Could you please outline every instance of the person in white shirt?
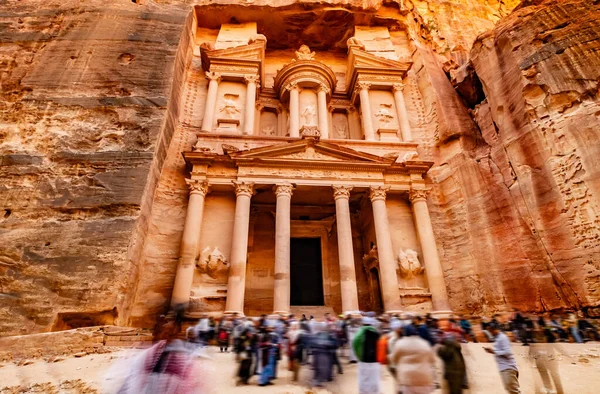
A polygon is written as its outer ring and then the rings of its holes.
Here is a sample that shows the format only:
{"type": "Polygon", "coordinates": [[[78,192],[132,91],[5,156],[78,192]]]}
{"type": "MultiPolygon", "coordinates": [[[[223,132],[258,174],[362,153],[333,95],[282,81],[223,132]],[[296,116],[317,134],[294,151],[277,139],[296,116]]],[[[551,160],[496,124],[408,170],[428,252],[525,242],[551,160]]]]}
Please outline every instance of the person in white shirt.
{"type": "Polygon", "coordinates": [[[517,364],[513,354],[510,342],[507,336],[500,330],[498,325],[494,323],[490,323],[488,329],[494,338],[493,348],[484,348],[486,352],[494,355],[496,360],[505,390],[511,394],[519,394],[521,393],[518,379],[519,375],[517,364]]]}

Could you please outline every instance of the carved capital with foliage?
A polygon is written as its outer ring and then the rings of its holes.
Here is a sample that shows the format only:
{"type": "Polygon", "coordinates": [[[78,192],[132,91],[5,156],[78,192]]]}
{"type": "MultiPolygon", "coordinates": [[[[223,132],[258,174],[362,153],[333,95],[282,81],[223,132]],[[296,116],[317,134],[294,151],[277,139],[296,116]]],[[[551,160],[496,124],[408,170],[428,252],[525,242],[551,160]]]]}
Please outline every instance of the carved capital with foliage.
{"type": "Polygon", "coordinates": [[[231,182],[234,184],[236,196],[244,196],[251,197],[254,193],[254,183],[252,182],[234,181],[231,182]]]}
{"type": "Polygon", "coordinates": [[[291,197],[293,193],[294,186],[293,185],[288,183],[283,183],[285,184],[276,184],[273,189],[277,197],[284,196],[291,198],[291,197]]]}
{"type": "Polygon", "coordinates": [[[392,86],[394,92],[400,91],[401,93],[404,89],[405,85],[402,83],[394,83],[392,86]]]}
{"type": "Polygon", "coordinates": [[[409,199],[411,203],[414,203],[418,201],[426,201],[427,199],[427,195],[429,191],[424,189],[411,189],[409,192],[409,199]]]}
{"type": "Polygon", "coordinates": [[[205,180],[191,179],[185,179],[186,183],[187,184],[189,188],[190,194],[199,194],[203,196],[207,196],[205,195],[208,194],[209,190],[209,186],[207,181],[205,180]]]}
{"type": "Polygon", "coordinates": [[[206,77],[209,81],[215,81],[220,82],[222,77],[220,73],[212,72],[209,71],[205,73],[206,77]]]}
{"type": "Polygon", "coordinates": [[[385,201],[387,192],[390,188],[389,186],[378,186],[374,187],[370,187],[370,198],[371,202],[378,201],[376,200],[381,200],[385,201]]]}
{"type": "Polygon", "coordinates": [[[257,84],[258,83],[260,79],[258,75],[246,75],[245,77],[244,75],[244,80],[247,84],[249,83],[253,83],[257,84]]]}
{"type": "Polygon", "coordinates": [[[347,199],[348,200],[350,196],[350,193],[353,188],[352,186],[342,185],[334,185],[332,186],[333,190],[334,200],[336,200],[339,198],[347,199]]]}

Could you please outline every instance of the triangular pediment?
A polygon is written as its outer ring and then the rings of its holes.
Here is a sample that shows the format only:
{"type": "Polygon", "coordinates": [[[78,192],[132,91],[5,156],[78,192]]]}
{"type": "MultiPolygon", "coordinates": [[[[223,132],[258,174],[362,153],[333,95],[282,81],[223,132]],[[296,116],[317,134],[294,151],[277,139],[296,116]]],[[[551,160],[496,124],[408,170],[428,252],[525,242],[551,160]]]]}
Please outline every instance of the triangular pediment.
{"type": "Polygon", "coordinates": [[[341,164],[346,162],[370,164],[386,164],[390,162],[389,159],[343,147],[335,144],[324,142],[319,142],[309,139],[305,139],[295,142],[275,145],[236,152],[230,155],[232,159],[241,161],[252,160],[261,160],[283,162],[287,161],[293,163],[324,163],[341,164]]]}
{"type": "Polygon", "coordinates": [[[263,59],[264,51],[265,48],[263,42],[257,42],[257,43],[229,48],[208,50],[203,49],[202,53],[206,55],[209,59],[216,59],[247,60],[254,60],[259,61],[263,59]]]}
{"type": "Polygon", "coordinates": [[[410,67],[412,63],[397,61],[374,55],[363,50],[353,48],[350,52],[348,60],[349,60],[349,66],[356,68],[383,68],[387,70],[392,70],[400,72],[406,72],[410,67]]]}

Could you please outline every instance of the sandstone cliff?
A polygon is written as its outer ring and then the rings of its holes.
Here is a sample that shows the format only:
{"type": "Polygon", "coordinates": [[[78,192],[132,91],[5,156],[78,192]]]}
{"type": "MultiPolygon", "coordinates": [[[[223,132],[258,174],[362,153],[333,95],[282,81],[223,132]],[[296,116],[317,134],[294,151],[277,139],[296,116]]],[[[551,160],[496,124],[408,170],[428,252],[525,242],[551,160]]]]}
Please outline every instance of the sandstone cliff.
{"type": "MultiPolygon", "coordinates": [[[[185,132],[184,87],[188,68],[195,67],[190,46],[190,1],[141,2],[96,1],[80,2],[7,2],[3,7],[0,37],[0,67],[2,78],[0,133],[0,214],[0,335],[37,332],[93,324],[131,324],[149,326],[168,306],[185,212],[184,166],[178,154],[193,144],[193,133],[185,132]]],[[[355,12],[380,20],[397,20],[412,41],[408,108],[414,133],[422,144],[422,154],[437,162],[429,175],[434,191],[429,201],[453,308],[460,312],[482,313],[517,306],[532,310],[599,305],[599,204],[598,145],[599,1],[574,0],[523,5],[507,17],[517,1],[471,0],[398,0],[394,2],[368,1],[330,2],[343,18],[355,12]],[[454,76],[456,91],[448,77],[454,76]]],[[[291,1],[276,3],[297,13],[323,9],[324,4],[301,5],[291,1]]],[[[259,0],[241,5],[253,12],[263,12],[270,1],[259,0]]],[[[199,4],[217,10],[230,0],[199,4]]],[[[200,97],[205,94],[205,81],[195,81],[200,97]]]]}

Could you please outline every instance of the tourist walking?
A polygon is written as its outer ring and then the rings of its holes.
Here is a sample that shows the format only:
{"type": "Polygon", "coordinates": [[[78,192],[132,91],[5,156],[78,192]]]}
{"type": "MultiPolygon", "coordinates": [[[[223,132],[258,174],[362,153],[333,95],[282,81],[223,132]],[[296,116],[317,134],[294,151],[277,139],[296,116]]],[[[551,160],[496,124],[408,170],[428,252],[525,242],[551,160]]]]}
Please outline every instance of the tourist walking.
{"type": "Polygon", "coordinates": [[[430,344],[419,336],[416,328],[412,325],[409,325],[404,328],[404,336],[396,341],[391,358],[391,362],[395,364],[397,384],[397,392],[404,394],[431,394],[434,390],[433,373],[436,359],[435,354],[430,344]]]}
{"type": "Polygon", "coordinates": [[[461,346],[454,335],[450,334],[445,336],[442,340],[441,345],[438,350],[438,354],[444,363],[444,379],[446,380],[449,394],[462,394],[466,370],[464,359],[461,350],[461,346]]]}
{"type": "Polygon", "coordinates": [[[313,386],[322,387],[325,382],[332,380],[332,369],[333,365],[332,352],[335,347],[335,345],[327,329],[327,323],[321,322],[314,322],[313,325],[314,334],[313,334],[310,347],[312,355],[313,378],[312,382],[313,386]]]}
{"type": "Polygon", "coordinates": [[[300,327],[300,322],[291,322],[290,329],[287,334],[288,342],[288,359],[290,364],[289,368],[293,373],[293,381],[298,381],[300,366],[303,361],[305,350],[307,348],[308,336],[306,331],[300,327]]]}
{"type": "Polygon", "coordinates": [[[494,338],[493,348],[484,348],[487,353],[494,354],[505,390],[511,394],[520,394],[520,388],[518,379],[519,375],[517,364],[513,354],[510,342],[507,336],[500,329],[498,325],[494,323],[490,323],[488,329],[494,338]]]}
{"type": "Polygon", "coordinates": [[[558,346],[561,345],[554,343],[550,343],[546,344],[532,344],[530,348],[529,359],[533,361],[542,381],[544,388],[538,392],[547,393],[564,394],[564,392],[559,372],[559,366],[558,361],[560,352],[558,346]]]}
{"type": "Polygon", "coordinates": [[[374,326],[378,323],[371,317],[366,317],[362,319],[363,326],[355,336],[352,342],[352,347],[358,360],[358,378],[359,394],[380,394],[380,367],[377,361],[377,344],[380,335],[374,326]]]}
{"type": "Polygon", "coordinates": [[[256,338],[250,329],[247,329],[238,336],[236,343],[236,357],[239,361],[238,378],[238,385],[247,385],[251,375],[251,367],[253,362],[254,346],[253,347],[256,338]]]}

